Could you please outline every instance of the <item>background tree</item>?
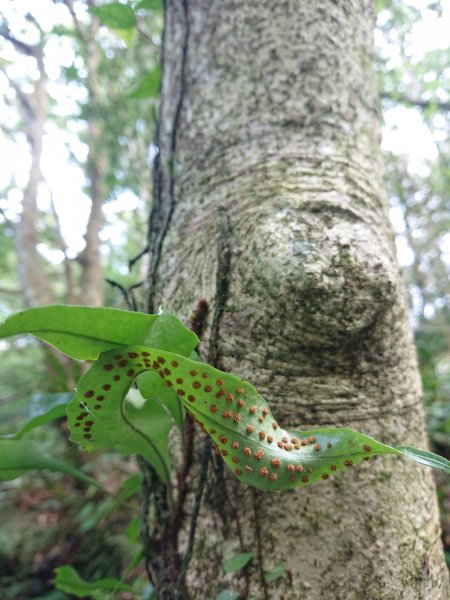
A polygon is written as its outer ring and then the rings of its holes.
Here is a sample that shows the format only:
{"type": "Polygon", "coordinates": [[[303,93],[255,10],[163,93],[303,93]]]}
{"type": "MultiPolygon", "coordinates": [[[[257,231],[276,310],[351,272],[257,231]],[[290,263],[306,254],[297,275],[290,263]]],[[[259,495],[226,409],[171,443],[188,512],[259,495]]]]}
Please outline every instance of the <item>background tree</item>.
{"type": "MultiPolygon", "coordinates": [[[[27,15],[25,3],[3,3],[1,11],[2,96],[1,136],[3,163],[0,226],[2,238],[0,310],[2,317],[27,305],[40,305],[49,301],[126,306],[122,291],[142,281],[143,269],[128,271],[128,260],[141,251],[146,230],[145,217],[151,190],[151,144],[154,134],[156,101],[159,81],[159,39],[161,12],[138,9],[131,28],[109,29],[102,24],[102,15],[93,14],[84,0],[64,3],[47,1],[29,4],[31,14],[27,15]],[[61,186],[61,173],[55,173],[64,154],[77,177],[68,178],[61,186]],[[84,211],[86,215],[86,240],[73,244],[73,234],[84,211]],[[16,271],[24,271],[25,257],[39,265],[30,265],[20,287],[16,271]],[[34,282],[50,291],[51,297],[36,297],[34,282]],[[26,223],[28,228],[16,253],[17,230],[26,223]],[[67,227],[67,211],[71,202],[75,207],[73,222],[67,227]],[[13,154],[19,157],[8,181],[6,175],[13,154]],[[96,206],[96,218],[88,218],[93,199],[96,206]],[[39,117],[39,136],[31,137],[36,129],[36,111],[39,117]],[[32,170],[27,173],[28,149],[32,170]],[[105,277],[115,283],[105,288],[105,277]],[[52,137],[64,143],[52,145],[52,137]],[[97,59],[89,61],[89,51],[97,59]]],[[[139,528],[127,538],[126,524],[138,510],[138,499],[130,499],[117,515],[111,516],[111,499],[79,488],[76,482],[46,474],[33,480],[25,477],[19,488],[8,484],[2,485],[2,526],[0,560],[0,595],[8,600],[38,596],[53,588],[54,566],[68,562],[90,579],[116,575],[124,570],[134,551],[139,528]]],[[[39,347],[23,338],[1,344],[2,363],[0,379],[1,435],[15,433],[38,406],[44,392],[59,392],[73,388],[75,378],[71,368],[63,374],[53,358],[45,367],[39,347]]],[[[79,465],[83,458],[67,441],[63,423],[60,428],[50,427],[30,434],[54,455],[79,465]]],[[[110,492],[115,490],[136,469],[126,462],[111,467],[116,458],[106,455],[91,467],[105,473],[110,492]]],[[[132,292],[128,292],[129,305],[133,303],[132,292]]]]}
{"type": "MultiPolygon", "coordinates": [[[[65,4],[73,21],[72,27],[57,22],[46,32],[32,13],[21,15],[19,8],[15,16],[22,28],[15,22],[16,32],[11,32],[6,15],[1,32],[11,59],[3,67],[3,74],[8,78],[22,118],[12,125],[2,124],[14,142],[24,129],[30,144],[31,164],[28,183],[25,187],[21,213],[17,221],[18,237],[18,269],[21,274],[22,289],[28,306],[42,305],[56,299],[97,306],[104,304],[104,280],[100,244],[100,234],[105,225],[103,215],[105,204],[126,190],[142,195],[142,204],[147,198],[152,183],[148,171],[148,149],[154,130],[154,121],[150,118],[146,125],[141,116],[144,109],[151,110],[151,97],[157,93],[158,73],[151,72],[158,62],[158,54],[148,38],[129,49],[113,30],[101,29],[99,17],[85,10],[90,7],[95,11],[95,4],[68,0],[65,4]],[[43,140],[49,125],[62,131],[69,126],[86,151],[82,160],[73,149],[74,141],[69,142],[71,159],[84,170],[85,191],[90,202],[83,248],[76,257],[64,255],[60,269],[66,272],[65,289],[55,287],[48,267],[44,270],[41,244],[49,226],[38,212],[39,184],[47,183],[52,195],[51,185],[46,182],[41,170],[43,140]],[[58,44],[58,37],[61,41],[61,54],[72,52],[73,60],[67,66],[67,56],[49,67],[58,73],[58,79],[51,80],[53,97],[48,93],[49,80],[43,55],[58,44]],[[72,112],[68,121],[60,117],[67,111],[60,89],[64,83],[71,92],[72,112]],[[29,59],[28,70],[14,70],[14,61],[19,62],[17,54],[25,54],[29,59]],[[153,88],[142,89],[143,76],[150,72],[154,79],[153,88]],[[25,40],[36,39],[36,43],[20,40],[21,35],[25,40]]],[[[48,250],[57,249],[67,251],[67,243],[58,221],[58,211],[54,211],[58,235],[47,242],[48,250]]],[[[128,36],[131,46],[136,18],[131,10],[133,20],[129,35],[124,23],[123,35],[128,36]]],[[[55,10],[55,19],[62,16],[55,10]]]]}
{"type": "MultiPolygon", "coordinates": [[[[365,432],[395,443],[402,439],[417,445],[426,444],[420,386],[403,290],[388,219],[379,148],[378,96],[373,69],[371,2],[325,3],[223,3],[218,7],[194,2],[165,5],[164,66],[156,193],[150,225],[150,309],[163,300],[186,319],[201,299],[206,299],[211,309],[204,341],[209,360],[256,383],[273,404],[280,421],[291,427],[343,424],[356,427],[363,422],[365,432]]],[[[447,598],[448,580],[437,532],[437,513],[433,482],[428,473],[414,471],[406,464],[394,471],[389,461],[377,461],[328,485],[276,496],[245,490],[215,464],[210,474],[187,584],[192,595],[211,597],[226,585],[221,566],[224,557],[240,548],[257,552],[258,559],[240,588],[267,598],[274,596],[262,573],[279,561],[286,565],[286,576],[277,582],[277,593],[291,599],[307,593],[312,598],[359,598],[362,592],[366,598],[447,598]]],[[[152,554],[147,558],[158,578],[160,597],[172,597],[170,565],[162,575],[152,554]]],[[[160,525],[153,535],[163,552],[165,538],[160,525]]],[[[159,517],[165,516],[162,501],[159,517]]]]}
{"type": "Polygon", "coordinates": [[[450,349],[448,300],[449,296],[448,213],[448,155],[450,92],[448,65],[448,47],[439,42],[440,21],[448,6],[441,2],[425,3],[380,1],[379,27],[377,32],[378,68],[384,112],[391,128],[395,127],[396,121],[408,119],[428,149],[421,158],[411,158],[406,149],[386,154],[387,181],[392,213],[401,216],[394,219],[398,246],[404,257],[404,266],[409,295],[411,316],[416,336],[432,438],[444,452],[449,452],[450,416],[448,406],[450,371],[449,353],[450,349]],[[430,46],[430,42],[420,49],[415,48],[417,32],[427,25],[436,39],[430,46]]]}
{"type": "MultiPolygon", "coordinates": [[[[448,2],[417,3],[409,0],[405,2],[379,2],[379,13],[376,43],[383,109],[387,126],[391,131],[398,126],[398,136],[408,128],[420,142],[423,151],[413,157],[406,145],[398,144],[385,157],[388,189],[398,249],[402,258],[409,297],[411,320],[414,328],[423,385],[429,432],[432,440],[441,453],[449,455],[450,433],[450,349],[448,300],[449,296],[448,213],[448,174],[449,100],[448,45],[441,36],[444,32],[441,28],[449,9],[448,2]]],[[[439,477],[444,545],[450,541],[449,494],[439,477]]]]}

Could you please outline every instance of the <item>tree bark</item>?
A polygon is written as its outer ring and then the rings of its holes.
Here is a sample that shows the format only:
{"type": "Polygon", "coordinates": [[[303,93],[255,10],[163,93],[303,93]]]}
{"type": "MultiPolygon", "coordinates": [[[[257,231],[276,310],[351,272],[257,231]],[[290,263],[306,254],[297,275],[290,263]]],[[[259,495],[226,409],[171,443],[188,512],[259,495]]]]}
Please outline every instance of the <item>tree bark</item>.
{"type": "MultiPolygon", "coordinates": [[[[373,8],[371,0],[268,1],[166,0],[161,117],[154,206],[150,222],[149,306],[153,309],[161,302],[186,320],[200,299],[207,299],[210,309],[205,346],[217,365],[252,382],[271,403],[275,417],[287,428],[340,425],[351,427],[390,443],[427,447],[420,384],[400,272],[397,264],[382,176],[379,103],[373,64],[373,8]]],[[[187,579],[190,598],[214,598],[223,588],[236,589],[244,597],[322,600],[446,600],[450,593],[439,533],[439,519],[431,471],[397,458],[381,458],[313,487],[289,492],[260,494],[243,486],[217,464],[210,472],[187,579]],[[256,554],[245,574],[225,574],[223,560],[242,548],[256,554]],[[263,571],[281,563],[287,568],[283,577],[270,585],[264,582],[263,571]]],[[[180,551],[185,550],[189,513],[180,540],[180,551]]],[[[190,511],[197,481],[189,480],[190,511]]]]}

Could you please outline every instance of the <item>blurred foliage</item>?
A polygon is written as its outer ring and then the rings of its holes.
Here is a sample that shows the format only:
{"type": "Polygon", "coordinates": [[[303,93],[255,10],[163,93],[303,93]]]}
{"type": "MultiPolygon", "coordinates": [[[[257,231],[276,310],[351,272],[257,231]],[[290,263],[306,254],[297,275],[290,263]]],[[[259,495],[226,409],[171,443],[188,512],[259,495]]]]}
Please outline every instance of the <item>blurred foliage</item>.
{"type": "MultiPolygon", "coordinates": [[[[96,521],[100,526],[87,528],[83,527],[95,511],[100,511],[110,500],[90,489],[77,488],[74,480],[46,472],[44,475],[23,477],[20,486],[3,485],[0,498],[3,506],[2,513],[5,524],[0,531],[0,592],[2,599],[11,600],[34,598],[45,598],[53,589],[54,569],[60,565],[69,564],[80,572],[87,581],[109,577],[116,578],[124,572],[139,545],[127,537],[127,524],[139,510],[138,497],[132,498],[120,510],[110,514],[105,510],[105,519],[96,521]]],[[[105,456],[102,466],[117,475],[123,467],[115,463],[115,458],[105,456]]],[[[141,582],[139,586],[143,587],[145,578],[141,566],[132,575],[141,582]]],[[[64,595],[54,597],[68,598],[72,596],[64,595]]]]}

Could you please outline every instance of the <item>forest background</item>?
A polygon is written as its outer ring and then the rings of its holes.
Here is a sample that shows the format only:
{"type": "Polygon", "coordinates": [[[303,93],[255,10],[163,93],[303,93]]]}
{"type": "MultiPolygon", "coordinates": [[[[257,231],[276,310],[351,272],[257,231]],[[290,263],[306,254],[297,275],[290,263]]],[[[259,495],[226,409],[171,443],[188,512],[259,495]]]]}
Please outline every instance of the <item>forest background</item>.
{"type": "MultiPolygon", "coordinates": [[[[2,166],[0,173],[0,221],[1,251],[0,317],[24,308],[58,302],[145,310],[142,289],[146,274],[146,238],[152,194],[152,163],[157,152],[154,143],[159,101],[162,7],[159,0],[141,0],[116,4],[79,0],[51,1],[1,0],[0,5],[0,135],[2,166]]],[[[450,192],[450,41],[450,1],[379,0],[375,41],[384,121],[383,134],[387,184],[399,259],[403,266],[422,377],[430,438],[435,450],[450,458],[450,192]]],[[[92,473],[112,493],[129,484],[128,501],[116,506],[108,497],[86,496],[85,489],[69,477],[47,471],[3,484],[0,491],[0,589],[3,599],[36,597],[55,600],[71,597],[53,585],[54,568],[69,564],[90,581],[126,572],[126,577],[145,598],[151,595],[141,566],[133,564],[139,537],[139,486],[132,487],[137,472],[134,463],[104,452],[88,463],[92,473]]],[[[72,388],[80,367],[60,359],[26,337],[0,343],[0,436],[18,431],[26,421],[72,388]]],[[[53,455],[79,466],[86,460],[79,449],[66,443],[64,420],[34,430],[29,435],[48,448],[53,455]]],[[[450,486],[437,474],[446,555],[450,564],[450,486]]]]}

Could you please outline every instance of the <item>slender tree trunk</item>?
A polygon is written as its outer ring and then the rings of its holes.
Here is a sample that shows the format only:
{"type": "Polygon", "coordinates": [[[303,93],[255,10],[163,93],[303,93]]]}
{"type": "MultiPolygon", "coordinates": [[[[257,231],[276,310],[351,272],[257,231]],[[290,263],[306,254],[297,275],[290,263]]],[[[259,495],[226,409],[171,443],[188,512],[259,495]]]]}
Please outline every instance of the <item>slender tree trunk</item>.
{"type": "MultiPolygon", "coordinates": [[[[88,153],[86,170],[91,208],[85,234],[85,248],[77,259],[81,266],[80,291],[77,303],[93,306],[102,306],[104,302],[104,284],[103,269],[100,248],[100,232],[104,222],[103,203],[106,199],[105,181],[108,159],[104,147],[101,112],[102,108],[102,89],[100,69],[102,58],[102,50],[96,38],[99,32],[100,23],[94,16],[87,25],[77,17],[74,0],[63,0],[71,15],[75,28],[80,39],[88,72],[87,85],[89,96],[89,114],[87,135],[88,153]]],[[[94,0],[88,0],[88,6],[95,6],[94,0]]]]}
{"type": "MultiPolygon", "coordinates": [[[[18,278],[25,307],[36,307],[55,303],[56,299],[50,278],[45,268],[45,264],[37,248],[39,243],[37,198],[38,200],[39,185],[45,181],[40,166],[42,154],[49,99],[47,89],[47,79],[44,63],[44,39],[37,45],[28,45],[13,37],[7,36],[17,51],[34,58],[39,75],[34,84],[31,92],[25,92],[20,85],[12,80],[9,82],[14,87],[23,116],[25,131],[29,145],[31,162],[28,179],[23,195],[20,219],[16,226],[16,245],[18,278]]],[[[56,388],[62,385],[70,386],[73,381],[73,372],[70,361],[67,357],[61,357],[60,353],[44,344],[42,348],[45,358],[45,365],[56,388]]]]}
{"type": "MultiPolygon", "coordinates": [[[[209,301],[209,328],[202,348],[219,366],[253,382],[271,404],[277,419],[288,428],[337,425],[349,426],[388,442],[426,447],[420,384],[401,280],[388,218],[379,145],[379,104],[373,66],[372,33],[374,22],[371,0],[268,1],[165,0],[164,68],[156,196],[150,226],[150,306],[154,308],[161,302],[186,319],[201,298],[209,301]]],[[[432,475],[427,469],[393,457],[374,460],[318,485],[290,492],[260,494],[242,485],[217,464],[210,470],[186,584],[191,598],[214,598],[224,588],[235,589],[245,597],[321,600],[448,600],[448,581],[439,534],[439,522],[432,475]],[[242,549],[256,554],[246,574],[224,574],[223,559],[242,549]],[[263,571],[281,563],[287,568],[284,576],[271,585],[264,582],[263,571]]],[[[192,504],[178,546],[183,553],[192,504]]],[[[190,499],[197,485],[193,477],[188,489],[190,499]]]]}
{"type": "MultiPolygon", "coordinates": [[[[21,106],[25,124],[25,130],[29,144],[31,160],[29,175],[22,199],[22,211],[20,219],[16,227],[16,244],[18,271],[19,279],[25,304],[28,308],[53,303],[55,299],[47,273],[45,272],[44,263],[37,249],[39,240],[37,229],[37,198],[39,185],[43,180],[40,164],[42,152],[45,121],[47,116],[48,96],[46,88],[47,82],[43,60],[43,45],[31,46],[24,45],[18,49],[25,48],[27,53],[35,58],[39,74],[31,93],[25,93],[18,85],[14,86],[21,106]]],[[[18,41],[14,39],[13,43],[17,48],[18,41]]]]}
{"type": "Polygon", "coordinates": [[[88,125],[88,144],[87,173],[89,181],[89,194],[92,204],[85,236],[86,245],[79,259],[82,266],[81,287],[81,303],[93,306],[102,306],[104,302],[103,270],[100,251],[100,231],[104,221],[103,206],[106,194],[104,181],[107,167],[107,159],[102,140],[103,134],[100,115],[101,107],[101,84],[99,79],[101,58],[101,49],[96,39],[99,28],[99,22],[95,18],[84,31],[86,47],[86,62],[89,75],[88,80],[89,102],[91,114],[88,125]]]}

